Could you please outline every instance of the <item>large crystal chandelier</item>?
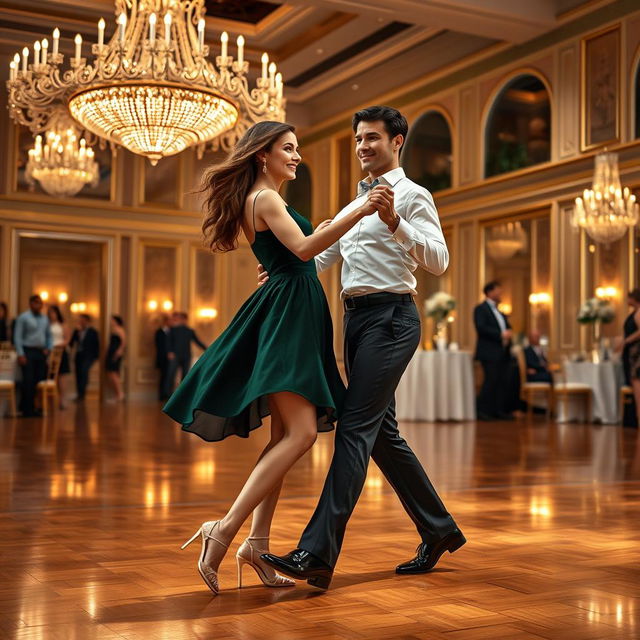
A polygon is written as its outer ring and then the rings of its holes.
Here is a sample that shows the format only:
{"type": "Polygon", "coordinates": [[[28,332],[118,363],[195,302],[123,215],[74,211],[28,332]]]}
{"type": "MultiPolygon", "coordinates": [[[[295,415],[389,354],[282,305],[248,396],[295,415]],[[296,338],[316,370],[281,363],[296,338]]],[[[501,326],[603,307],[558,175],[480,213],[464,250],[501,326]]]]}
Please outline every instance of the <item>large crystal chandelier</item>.
{"type": "Polygon", "coordinates": [[[228,54],[228,33],[222,33],[220,55],[216,56],[215,65],[208,61],[209,47],[204,43],[205,23],[205,0],[116,0],[117,28],[109,42],[105,43],[105,20],[98,22],[98,42],[91,47],[94,58],[90,63],[82,55],[82,36],[75,36],[75,53],[66,72],[61,69],[64,57],[59,51],[59,31],[54,29],[52,52],[47,41],[35,42],[32,61],[27,47],[12,60],[8,84],[10,113],[15,120],[30,127],[34,132],[44,130],[51,104],[60,101],[66,103],[72,116],[88,131],[150,159],[154,165],[160,158],[176,154],[190,146],[202,147],[210,141],[215,148],[229,149],[250,125],[265,119],[282,121],[284,116],[283,79],[265,53],[262,57],[262,72],[251,90],[247,78],[249,63],[244,60],[244,37],[237,38],[237,60],[228,54]]]}
{"type": "Polygon", "coordinates": [[[576,198],[572,219],[573,227],[584,229],[593,240],[600,243],[608,244],[621,238],[629,228],[633,227],[638,223],[639,211],[635,195],[631,194],[629,188],[622,188],[619,173],[617,153],[605,152],[595,156],[595,167],[592,188],[584,191],[582,197],[576,198]]]}
{"type": "Polygon", "coordinates": [[[79,139],[79,132],[64,108],[59,107],[49,120],[49,127],[45,135],[44,145],[42,135],[37,135],[34,148],[29,150],[25,174],[27,182],[35,184],[36,179],[46,192],[57,197],[71,197],[78,193],[86,184],[97,185],[99,178],[99,168],[92,148],[88,147],[84,138],[79,139]]]}
{"type": "Polygon", "coordinates": [[[486,242],[486,248],[490,257],[499,261],[503,261],[511,258],[519,251],[524,250],[527,246],[527,235],[520,221],[504,223],[491,227],[488,231],[486,242]]]}

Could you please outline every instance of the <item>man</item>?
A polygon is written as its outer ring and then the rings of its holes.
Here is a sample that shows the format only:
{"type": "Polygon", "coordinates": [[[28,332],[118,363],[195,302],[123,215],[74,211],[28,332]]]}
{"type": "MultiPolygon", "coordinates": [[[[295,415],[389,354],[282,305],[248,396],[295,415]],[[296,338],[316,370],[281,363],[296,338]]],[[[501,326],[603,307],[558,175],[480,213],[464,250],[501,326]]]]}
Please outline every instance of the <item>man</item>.
{"type": "Polygon", "coordinates": [[[266,554],[261,557],[282,573],[321,588],[329,586],[341,547],[347,523],[363,487],[370,456],[374,460],[394,489],[417,528],[422,541],[415,558],[398,566],[395,571],[402,574],[421,573],[431,570],[445,550],[452,552],[464,544],[465,539],[441,501],[416,457],[399,433],[395,416],[395,390],[420,341],[420,319],[413,300],[417,283],[412,272],[419,266],[437,275],[443,274],[448,264],[448,252],[432,197],[428,191],[408,179],[399,165],[399,157],[408,129],[406,120],[397,110],[387,107],[370,107],[355,114],[353,120],[357,153],[362,169],[368,173],[368,180],[360,183],[358,196],[337,215],[336,220],[361,205],[372,191],[386,195],[387,206],[378,210],[378,216],[367,216],[336,243],[316,258],[317,269],[324,270],[342,258],[342,293],[345,309],[345,362],[349,383],[345,404],[336,432],[334,455],[317,508],[301,538],[299,548],[282,557],[266,554]]]}
{"type": "Polygon", "coordinates": [[[524,351],[526,366],[526,376],[528,382],[544,382],[553,383],[552,375],[548,367],[548,362],[540,345],[541,333],[537,330],[532,330],[528,336],[529,344],[524,351]]]}
{"type": "Polygon", "coordinates": [[[96,329],[91,326],[92,319],[90,315],[86,314],[80,314],[78,321],[78,328],[74,330],[70,343],[71,347],[76,346],[75,361],[75,368],[77,391],[77,401],[82,401],[84,400],[91,367],[98,358],[100,354],[99,337],[96,329]]]}
{"type": "Polygon", "coordinates": [[[187,325],[188,318],[188,314],[184,312],[174,312],[172,315],[172,325],[169,332],[169,348],[168,357],[170,362],[168,375],[169,377],[169,396],[173,390],[173,386],[178,367],[181,371],[181,379],[184,379],[191,367],[192,356],[191,343],[194,342],[204,351],[207,347],[198,337],[193,329],[187,325]]]}
{"type": "Polygon", "coordinates": [[[20,409],[23,417],[29,417],[41,415],[41,411],[35,409],[35,397],[38,382],[46,378],[47,368],[47,357],[52,347],[52,336],[49,321],[46,315],[42,313],[43,302],[39,295],[32,295],[29,299],[29,309],[18,316],[15,322],[13,333],[13,338],[19,363],[22,370],[22,379],[20,409]]]}
{"type": "Polygon", "coordinates": [[[479,420],[511,419],[511,415],[506,410],[510,363],[511,356],[510,352],[512,333],[511,327],[506,316],[499,311],[498,306],[501,302],[502,290],[501,284],[496,281],[491,281],[484,286],[483,291],[486,300],[474,308],[474,323],[477,333],[477,343],[475,357],[482,365],[484,376],[483,383],[477,401],[477,414],[479,420]]]}
{"type": "Polygon", "coordinates": [[[158,392],[159,400],[163,401],[168,399],[171,394],[171,390],[169,382],[169,341],[170,327],[169,316],[163,313],[159,321],[160,325],[156,331],[154,338],[156,353],[156,367],[159,371],[159,385],[158,392]]]}

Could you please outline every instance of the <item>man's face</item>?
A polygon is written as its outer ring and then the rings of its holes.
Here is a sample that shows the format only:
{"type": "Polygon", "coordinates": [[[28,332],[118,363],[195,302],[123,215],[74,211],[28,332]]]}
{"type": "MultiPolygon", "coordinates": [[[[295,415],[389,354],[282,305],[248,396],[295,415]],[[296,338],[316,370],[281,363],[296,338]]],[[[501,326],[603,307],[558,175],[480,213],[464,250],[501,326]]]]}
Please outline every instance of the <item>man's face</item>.
{"type": "Polygon", "coordinates": [[[383,121],[375,121],[369,122],[361,121],[357,127],[355,136],[356,146],[356,153],[362,169],[375,177],[382,175],[393,168],[400,147],[404,139],[400,134],[391,140],[383,121]]]}
{"type": "Polygon", "coordinates": [[[42,310],[43,306],[43,301],[39,297],[35,299],[30,301],[30,309],[31,309],[33,313],[39,314],[42,310]]]}
{"type": "Polygon", "coordinates": [[[488,297],[492,300],[497,304],[500,304],[502,300],[502,291],[503,291],[501,286],[496,286],[493,290],[489,292],[488,297]]]}
{"type": "Polygon", "coordinates": [[[529,336],[529,343],[533,346],[538,346],[540,343],[540,333],[537,331],[532,331],[529,336]]]}

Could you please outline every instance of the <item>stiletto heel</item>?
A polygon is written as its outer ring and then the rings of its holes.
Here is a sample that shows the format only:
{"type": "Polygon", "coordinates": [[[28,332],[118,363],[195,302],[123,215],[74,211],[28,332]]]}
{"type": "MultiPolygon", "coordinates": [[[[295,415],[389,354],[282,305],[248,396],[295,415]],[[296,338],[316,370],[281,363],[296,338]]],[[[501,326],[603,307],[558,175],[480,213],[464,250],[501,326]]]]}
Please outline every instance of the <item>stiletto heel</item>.
{"type": "Polygon", "coordinates": [[[266,549],[259,549],[254,546],[251,541],[260,540],[268,541],[268,538],[264,538],[250,537],[245,540],[238,549],[236,556],[238,571],[238,588],[242,587],[242,570],[244,565],[247,564],[253,568],[264,585],[270,587],[289,587],[295,585],[295,581],[281,575],[276,572],[260,559],[260,555],[268,550],[268,543],[266,549]]]}
{"type": "Polygon", "coordinates": [[[205,583],[213,593],[214,595],[218,595],[219,591],[219,587],[217,575],[217,570],[212,569],[209,565],[205,564],[204,560],[206,549],[207,541],[212,540],[228,550],[228,545],[215,537],[213,534],[214,530],[219,526],[220,521],[208,521],[203,523],[196,533],[186,542],[182,545],[181,549],[185,549],[188,546],[200,535],[202,539],[202,546],[200,555],[197,566],[200,574],[205,583]]]}

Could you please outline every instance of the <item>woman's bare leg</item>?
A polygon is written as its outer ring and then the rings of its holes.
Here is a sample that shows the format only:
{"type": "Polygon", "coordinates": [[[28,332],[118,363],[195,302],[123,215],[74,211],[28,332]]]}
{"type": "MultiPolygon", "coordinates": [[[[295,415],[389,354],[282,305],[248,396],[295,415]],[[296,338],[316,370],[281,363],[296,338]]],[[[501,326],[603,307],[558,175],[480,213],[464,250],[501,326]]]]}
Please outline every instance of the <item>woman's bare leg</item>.
{"type": "MultiPolygon", "coordinates": [[[[221,519],[216,534],[219,539],[229,545],[244,522],[262,501],[280,486],[285,475],[291,467],[313,444],[317,438],[316,413],[315,406],[298,394],[287,392],[282,392],[271,395],[270,401],[274,403],[281,417],[284,431],[284,436],[261,456],[228,513],[221,519]]],[[[227,549],[218,544],[207,545],[204,561],[210,568],[216,570],[227,549]]]]}

